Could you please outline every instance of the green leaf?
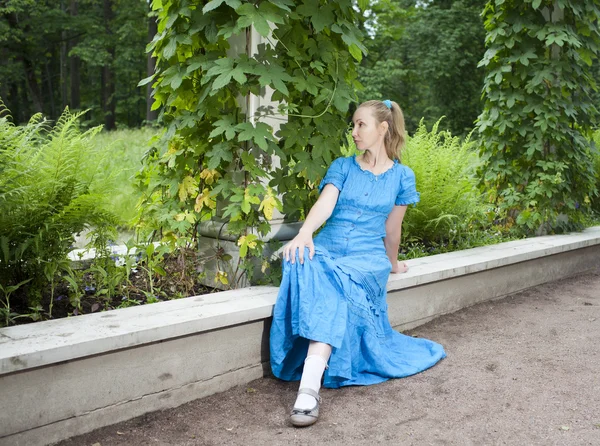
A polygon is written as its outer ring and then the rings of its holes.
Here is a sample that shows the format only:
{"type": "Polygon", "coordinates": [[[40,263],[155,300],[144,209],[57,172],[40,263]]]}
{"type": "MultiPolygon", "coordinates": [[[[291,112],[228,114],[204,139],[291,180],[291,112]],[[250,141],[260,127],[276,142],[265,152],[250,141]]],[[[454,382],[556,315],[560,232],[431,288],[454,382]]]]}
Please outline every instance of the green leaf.
{"type": "Polygon", "coordinates": [[[293,0],[269,0],[269,2],[273,4],[279,8],[284,10],[287,12],[291,12],[293,11],[289,8],[295,6],[295,4],[293,0]]]}
{"type": "Polygon", "coordinates": [[[221,142],[213,146],[211,150],[206,153],[208,158],[207,167],[209,169],[215,169],[225,162],[229,163],[233,160],[233,155],[232,148],[230,144],[226,142],[221,142]]]}
{"type": "Polygon", "coordinates": [[[318,10],[318,13],[312,15],[311,20],[316,32],[319,33],[323,31],[327,26],[335,22],[335,17],[331,8],[331,6],[327,5],[318,10]]]}
{"type": "Polygon", "coordinates": [[[256,30],[261,36],[266,37],[270,34],[271,30],[267,20],[255,5],[251,3],[246,3],[235,10],[240,16],[237,21],[237,25],[241,28],[252,26],[254,26],[256,30]]]}
{"type": "Polygon", "coordinates": [[[149,83],[155,78],[158,73],[157,73],[152,74],[152,75],[141,80],[137,85],[139,87],[143,86],[149,83]]]}
{"type": "Polygon", "coordinates": [[[214,123],[214,130],[209,134],[209,138],[213,138],[222,134],[225,133],[225,137],[228,141],[234,139],[236,132],[234,118],[228,115],[222,118],[214,123]]]}
{"type": "Polygon", "coordinates": [[[274,62],[269,65],[260,64],[256,67],[255,72],[259,77],[259,83],[262,87],[269,85],[271,86],[285,95],[289,95],[289,91],[284,82],[288,82],[292,80],[291,76],[287,74],[283,67],[274,62]]]}
{"type": "Polygon", "coordinates": [[[363,61],[362,60],[363,54],[361,50],[357,45],[353,44],[352,43],[349,47],[349,51],[353,58],[359,62],[363,61]]]}
{"type": "Polygon", "coordinates": [[[532,5],[533,9],[537,10],[539,8],[541,4],[541,0],[533,0],[532,5]]]}
{"type": "Polygon", "coordinates": [[[238,135],[238,141],[242,142],[244,141],[253,140],[254,143],[263,150],[267,150],[269,140],[274,140],[271,127],[262,122],[257,122],[255,127],[250,122],[246,122],[237,125],[235,129],[241,132],[238,135]]]}
{"type": "Polygon", "coordinates": [[[363,11],[367,10],[370,5],[370,0],[358,0],[358,5],[360,10],[363,11]]]}
{"type": "Polygon", "coordinates": [[[331,28],[332,32],[341,33],[342,39],[349,47],[354,44],[365,54],[367,54],[367,48],[363,44],[358,38],[353,29],[346,25],[342,27],[336,23],[331,28]]]}
{"type": "Polygon", "coordinates": [[[175,39],[171,38],[168,42],[163,49],[162,54],[163,57],[168,60],[169,59],[175,55],[177,47],[177,43],[175,39]]]}
{"type": "Polygon", "coordinates": [[[204,14],[217,8],[222,4],[225,3],[229,6],[234,9],[236,9],[241,5],[241,1],[239,0],[213,0],[209,2],[203,7],[202,11],[204,14]]]}

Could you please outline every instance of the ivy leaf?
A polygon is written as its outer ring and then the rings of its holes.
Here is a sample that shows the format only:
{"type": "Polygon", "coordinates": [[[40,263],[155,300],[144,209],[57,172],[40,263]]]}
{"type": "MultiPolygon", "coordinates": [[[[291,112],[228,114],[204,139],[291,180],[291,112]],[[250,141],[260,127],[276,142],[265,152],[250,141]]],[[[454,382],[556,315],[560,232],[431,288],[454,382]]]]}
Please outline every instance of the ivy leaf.
{"type": "Polygon", "coordinates": [[[158,73],[157,73],[152,74],[152,75],[141,80],[137,85],[139,87],[143,86],[149,83],[155,78],[158,73]]]}
{"type": "Polygon", "coordinates": [[[214,138],[224,133],[227,141],[232,140],[235,136],[236,132],[235,123],[232,116],[228,115],[213,123],[214,127],[213,131],[209,134],[209,138],[214,138]]]}
{"type": "Polygon", "coordinates": [[[235,10],[240,16],[237,21],[237,25],[242,28],[254,26],[256,30],[261,36],[266,37],[270,34],[271,30],[267,20],[259,11],[259,9],[253,3],[246,3],[235,10]]]}
{"type": "Polygon", "coordinates": [[[352,43],[349,47],[349,51],[353,58],[359,62],[363,61],[362,60],[363,55],[361,50],[357,45],[353,44],[352,43]]]}
{"type": "Polygon", "coordinates": [[[263,170],[258,167],[256,163],[256,157],[252,153],[248,152],[242,152],[241,157],[244,168],[252,177],[257,178],[264,176],[263,170]]]}
{"type": "Polygon", "coordinates": [[[301,152],[295,155],[299,160],[294,167],[294,171],[298,173],[298,175],[309,180],[310,181],[315,182],[322,176],[323,170],[322,164],[324,160],[320,159],[315,159],[310,153],[306,152],[301,152]]]}
{"type": "Polygon", "coordinates": [[[216,59],[213,66],[207,70],[206,76],[207,80],[211,77],[217,76],[212,85],[214,91],[222,88],[230,83],[233,77],[238,83],[243,84],[248,80],[244,72],[245,66],[240,64],[234,68],[235,59],[227,58],[216,59]]]}
{"type": "Polygon", "coordinates": [[[211,191],[206,187],[196,198],[194,209],[197,213],[201,212],[204,207],[206,207],[212,210],[216,209],[216,202],[211,195],[211,191]]]}
{"type": "Polygon", "coordinates": [[[343,40],[348,46],[355,45],[363,52],[361,53],[367,54],[367,49],[358,38],[353,29],[348,23],[342,22],[343,27],[336,23],[331,28],[332,31],[341,34],[343,40]]]}
{"type": "Polygon", "coordinates": [[[265,123],[261,122],[257,122],[255,127],[251,122],[247,122],[236,125],[236,130],[239,130],[238,141],[242,142],[244,141],[253,140],[257,146],[266,151],[268,148],[268,140],[274,141],[275,140],[273,136],[271,127],[265,123]]]}
{"type": "Polygon", "coordinates": [[[370,0],[358,0],[358,4],[359,8],[361,11],[365,11],[368,8],[370,4],[370,0]]]}
{"type": "Polygon", "coordinates": [[[211,150],[206,153],[208,158],[207,167],[209,169],[215,169],[220,166],[224,162],[232,162],[233,156],[232,149],[230,143],[225,142],[221,142],[213,146],[211,150]]]}
{"type": "Polygon", "coordinates": [[[274,196],[273,191],[269,186],[266,194],[259,207],[259,212],[262,210],[267,220],[272,220],[273,216],[274,209],[282,210],[281,202],[274,196]]]}
{"type": "Polygon", "coordinates": [[[290,0],[269,0],[270,3],[273,4],[279,8],[284,10],[288,12],[292,12],[290,8],[291,7],[295,5],[294,1],[290,0]]]}
{"type": "Polygon", "coordinates": [[[594,53],[586,48],[579,48],[577,51],[580,57],[583,61],[587,65],[591,67],[593,63],[593,59],[595,58],[594,53]]]}
{"type": "Polygon", "coordinates": [[[335,23],[335,18],[331,6],[327,5],[319,9],[317,13],[313,14],[311,17],[311,22],[315,28],[315,32],[320,33],[331,23],[335,23]]]}
{"type": "Polygon", "coordinates": [[[178,190],[178,195],[181,202],[186,201],[189,196],[193,196],[197,191],[198,185],[196,179],[188,175],[183,180],[180,184],[178,190]]]}
{"type": "Polygon", "coordinates": [[[292,77],[285,71],[283,67],[275,63],[271,63],[269,66],[261,64],[256,67],[255,72],[259,77],[259,84],[263,87],[268,85],[272,86],[277,90],[287,96],[289,95],[289,91],[284,83],[292,80],[292,77]]]}
{"type": "Polygon", "coordinates": [[[260,202],[260,198],[251,193],[251,188],[247,187],[244,192],[244,194],[241,205],[240,207],[243,213],[248,214],[250,213],[252,204],[259,204],[260,202]]]}
{"type": "Polygon", "coordinates": [[[241,5],[241,1],[239,0],[212,0],[205,5],[202,10],[204,14],[217,8],[222,4],[225,3],[229,6],[234,9],[236,9],[241,5]]]}
{"type": "Polygon", "coordinates": [[[240,248],[240,257],[244,258],[247,254],[249,249],[253,249],[257,247],[257,241],[258,237],[254,234],[249,234],[242,236],[238,239],[237,244],[240,248]]]}
{"type": "Polygon", "coordinates": [[[217,170],[212,169],[205,169],[200,173],[200,177],[206,184],[211,185],[221,176],[217,170]]]}
{"type": "Polygon", "coordinates": [[[168,42],[163,49],[162,54],[163,57],[168,60],[169,59],[175,55],[177,47],[177,42],[174,38],[170,38],[168,42]]]}

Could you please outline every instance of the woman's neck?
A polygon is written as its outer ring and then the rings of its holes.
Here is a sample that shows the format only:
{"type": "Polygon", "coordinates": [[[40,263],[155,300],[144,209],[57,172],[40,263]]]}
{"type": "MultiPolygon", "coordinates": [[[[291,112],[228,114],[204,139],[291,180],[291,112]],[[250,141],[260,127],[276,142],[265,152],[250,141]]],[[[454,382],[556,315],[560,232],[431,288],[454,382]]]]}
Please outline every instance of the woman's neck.
{"type": "Polygon", "coordinates": [[[387,165],[391,161],[386,152],[385,148],[381,148],[377,151],[366,149],[362,156],[363,162],[372,168],[379,167],[383,167],[387,165]]]}

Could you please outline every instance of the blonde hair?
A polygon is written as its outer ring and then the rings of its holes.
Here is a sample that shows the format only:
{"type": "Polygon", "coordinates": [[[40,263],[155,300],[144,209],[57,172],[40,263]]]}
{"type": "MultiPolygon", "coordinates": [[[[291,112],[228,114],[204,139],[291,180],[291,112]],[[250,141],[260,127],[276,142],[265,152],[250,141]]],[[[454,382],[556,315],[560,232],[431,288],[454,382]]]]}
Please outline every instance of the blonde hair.
{"type": "Polygon", "coordinates": [[[387,155],[391,159],[401,161],[401,151],[405,144],[405,124],[402,110],[396,102],[390,101],[392,106],[390,110],[383,101],[375,100],[371,100],[360,104],[358,108],[363,108],[368,107],[372,109],[372,114],[379,123],[388,122],[388,130],[384,139],[384,143],[387,155]]]}

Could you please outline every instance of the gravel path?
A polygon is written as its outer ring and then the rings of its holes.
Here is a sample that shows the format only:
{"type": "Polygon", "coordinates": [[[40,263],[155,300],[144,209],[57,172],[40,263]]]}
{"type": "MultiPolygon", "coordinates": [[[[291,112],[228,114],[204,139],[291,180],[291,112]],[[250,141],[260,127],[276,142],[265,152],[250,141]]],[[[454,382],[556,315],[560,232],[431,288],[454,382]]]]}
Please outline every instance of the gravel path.
{"type": "Polygon", "coordinates": [[[294,399],[297,384],[266,378],[169,410],[153,413],[62,442],[60,446],[91,445],[318,445],[324,444],[355,445],[600,445],[600,267],[585,274],[533,288],[498,301],[478,305],[440,318],[408,333],[436,340],[445,346],[448,357],[431,369],[415,376],[368,387],[356,387],[322,391],[321,419],[311,428],[297,429],[289,426],[287,414],[294,399]]]}

